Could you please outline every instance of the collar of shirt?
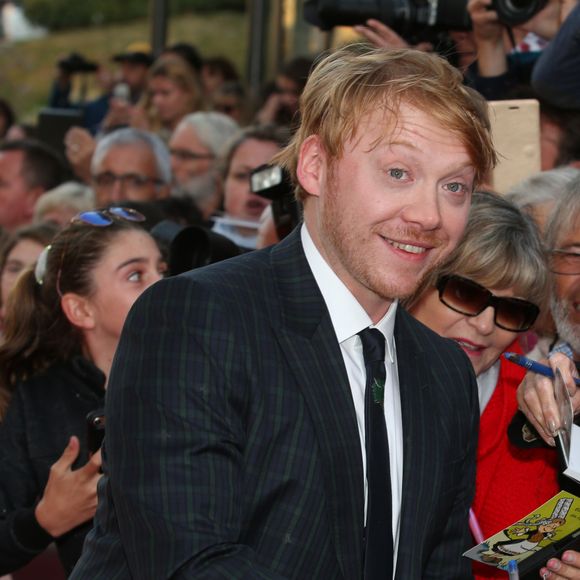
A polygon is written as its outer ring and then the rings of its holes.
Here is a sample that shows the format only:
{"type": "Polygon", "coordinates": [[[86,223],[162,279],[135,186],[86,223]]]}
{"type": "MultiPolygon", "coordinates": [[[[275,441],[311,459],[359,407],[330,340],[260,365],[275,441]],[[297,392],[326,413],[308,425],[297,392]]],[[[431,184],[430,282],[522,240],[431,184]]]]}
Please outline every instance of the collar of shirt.
{"type": "Polygon", "coordinates": [[[315,245],[304,223],[301,229],[301,238],[306,258],[328,309],[339,344],[356,335],[362,330],[368,327],[379,329],[385,337],[387,348],[387,358],[393,364],[395,360],[394,329],[396,313],[398,302],[394,301],[383,318],[375,325],[361,305],[324,259],[315,245]]]}

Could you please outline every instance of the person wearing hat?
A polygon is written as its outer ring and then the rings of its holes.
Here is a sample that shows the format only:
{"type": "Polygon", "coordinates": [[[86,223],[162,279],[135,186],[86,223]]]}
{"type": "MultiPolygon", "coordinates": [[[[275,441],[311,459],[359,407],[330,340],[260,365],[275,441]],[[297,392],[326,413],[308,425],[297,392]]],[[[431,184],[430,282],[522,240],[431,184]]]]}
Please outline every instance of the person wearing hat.
{"type": "Polygon", "coordinates": [[[94,134],[102,128],[108,129],[128,125],[129,121],[131,106],[139,100],[146,86],[148,69],[154,60],[150,44],[140,41],[130,43],[123,51],[113,56],[111,60],[120,66],[113,83],[109,83],[101,96],[93,100],[73,104],[70,99],[73,75],[80,72],[95,72],[100,69],[99,65],[86,60],[83,56],[75,53],[65,59],[61,59],[58,64],[58,74],[55,80],[49,100],[49,107],[66,108],[81,108],[84,114],[84,127],[94,134]],[[72,62],[75,66],[65,66],[72,62]],[[82,61],[83,67],[77,61],[82,61]]]}

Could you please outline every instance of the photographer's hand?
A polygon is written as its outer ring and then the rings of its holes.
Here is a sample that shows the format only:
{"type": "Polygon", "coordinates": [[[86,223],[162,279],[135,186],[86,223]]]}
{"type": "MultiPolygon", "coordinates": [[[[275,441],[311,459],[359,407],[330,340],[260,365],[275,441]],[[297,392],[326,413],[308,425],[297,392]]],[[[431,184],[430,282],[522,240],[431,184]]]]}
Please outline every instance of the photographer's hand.
{"type": "Polygon", "coordinates": [[[42,497],[35,510],[35,515],[39,525],[54,537],[58,537],[92,518],[95,514],[97,503],[97,483],[101,476],[101,451],[96,452],[83,467],[73,471],[71,468],[79,453],[80,446],[78,438],[73,436],[59,459],[51,466],[49,478],[42,497]]]}
{"type": "Polygon", "coordinates": [[[534,15],[531,19],[523,23],[519,28],[525,33],[532,32],[544,39],[550,39],[555,36],[560,26],[561,20],[561,15],[562,3],[558,0],[549,0],[545,7],[534,15]]]}
{"type": "MultiPolygon", "coordinates": [[[[353,27],[354,30],[368,40],[370,43],[379,48],[406,48],[410,47],[406,40],[392,29],[383,23],[375,19],[368,19],[364,25],[357,25],[353,27]]],[[[412,48],[428,52],[432,51],[433,47],[430,43],[422,42],[412,48]]]]}
{"type": "Polygon", "coordinates": [[[504,45],[503,35],[504,27],[500,22],[496,10],[490,10],[493,0],[468,0],[467,9],[472,20],[474,40],[477,46],[478,67],[479,75],[483,77],[495,77],[508,72],[508,65],[504,45]]]}

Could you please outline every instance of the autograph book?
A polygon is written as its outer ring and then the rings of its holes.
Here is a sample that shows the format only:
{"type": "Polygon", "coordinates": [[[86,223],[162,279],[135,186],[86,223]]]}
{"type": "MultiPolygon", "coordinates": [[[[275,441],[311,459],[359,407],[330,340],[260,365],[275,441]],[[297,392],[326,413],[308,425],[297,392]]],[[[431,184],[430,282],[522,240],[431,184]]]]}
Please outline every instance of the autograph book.
{"type": "Polygon", "coordinates": [[[561,491],[533,512],[476,546],[467,551],[463,555],[472,559],[506,571],[510,561],[515,560],[522,575],[538,570],[552,557],[556,556],[564,550],[580,546],[580,498],[568,492],[561,491]]]}

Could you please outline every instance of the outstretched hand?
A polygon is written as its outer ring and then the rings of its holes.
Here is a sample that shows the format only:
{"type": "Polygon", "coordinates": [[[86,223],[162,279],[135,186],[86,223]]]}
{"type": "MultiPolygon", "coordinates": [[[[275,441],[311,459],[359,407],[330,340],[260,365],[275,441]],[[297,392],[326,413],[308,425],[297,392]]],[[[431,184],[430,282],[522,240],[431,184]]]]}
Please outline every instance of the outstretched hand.
{"type": "Polygon", "coordinates": [[[97,483],[101,476],[101,451],[96,452],[83,467],[73,471],[72,466],[79,454],[80,444],[77,437],[72,436],[67,446],[59,459],[51,466],[49,478],[45,488],[43,496],[36,508],[35,515],[39,525],[54,537],[58,537],[92,518],[95,514],[97,503],[97,483]]]}

